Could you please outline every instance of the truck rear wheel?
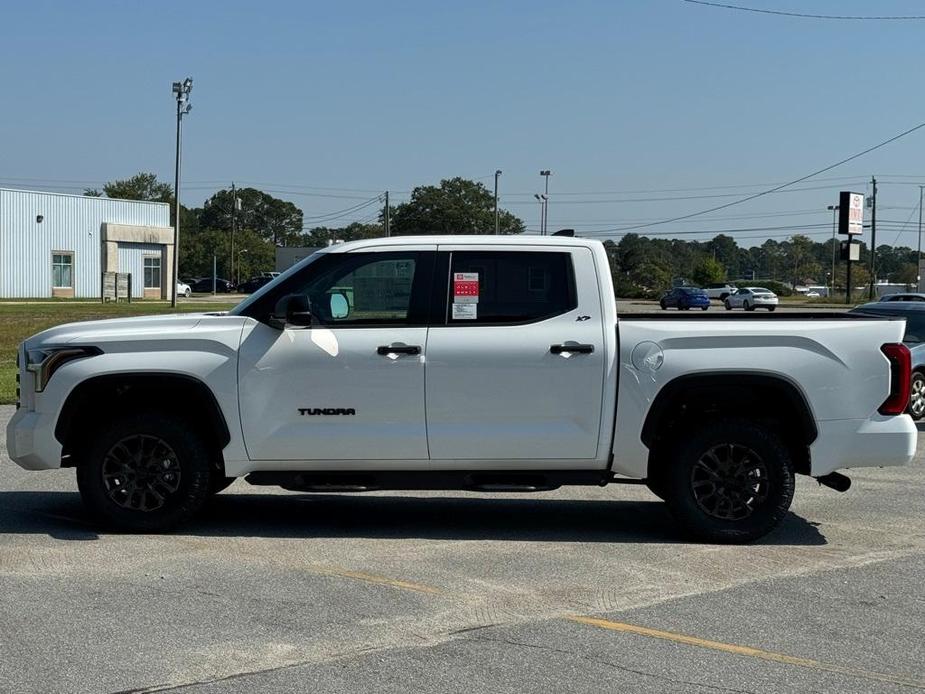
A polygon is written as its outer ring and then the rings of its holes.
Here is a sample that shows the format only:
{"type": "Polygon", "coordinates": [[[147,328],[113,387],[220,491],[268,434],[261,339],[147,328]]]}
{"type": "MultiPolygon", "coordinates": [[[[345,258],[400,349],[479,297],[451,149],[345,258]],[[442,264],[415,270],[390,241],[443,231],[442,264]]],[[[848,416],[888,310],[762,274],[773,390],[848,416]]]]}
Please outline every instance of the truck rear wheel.
{"type": "Polygon", "coordinates": [[[658,485],[671,512],[685,532],[702,541],[722,543],[745,543],[764,536],[776,527],[786,515],[792,501],[794,490],[794,470],[789,450],[774,430],[758,423],[738,418],[724,418],[714,421],[689,435],[677,445],[660,471],[658,485]]]}
{"type": "Polygon", "coordinates": [[[203,440],[177,417],[158,412],[149,412],[125,416],[116,420],[95,435],[84,453],[78,456],[77,480],[82,499],[89,511],[109,526],[126,531],[160,531],[169,529],[185,521],[201,508],[213,488],[209,451],[203,440]]]}

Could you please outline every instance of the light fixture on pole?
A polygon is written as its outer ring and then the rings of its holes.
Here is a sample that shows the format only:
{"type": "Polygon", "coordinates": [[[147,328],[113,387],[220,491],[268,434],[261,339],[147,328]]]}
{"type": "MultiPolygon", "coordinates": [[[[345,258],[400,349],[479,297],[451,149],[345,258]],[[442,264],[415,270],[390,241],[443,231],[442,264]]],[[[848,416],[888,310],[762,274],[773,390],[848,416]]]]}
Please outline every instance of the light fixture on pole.
{"type": "Polygon", "coordinates": [[[551,170],[540,170],[540,176],[545,177],[544,202],[544,213],[542,229],[542,234],[546,235],[547,231],[548,217],[548,204],[549,182],[549,178],[551,174],[551,170]]]}
{"type": "Polygon", "coordinates": [[[836,240],[837,224],[837,213],[840,208],[838,205],[830,205],[826,208],[833,213],[833,226],[832,249],[832,260],[831,279],[829,291],[829,297],[831,297],[834,293],[835,272],[836,262],[836,248],[837,244],[836,240]]]}
{"type": "Polygon", "coordinates": [[[175,308],[177,304],[176,287],[178,272],[180,218],[180,185],[182,118],[191,111],[191,105],[189,101],[192,85],[192,78],[188,78],[182,82],[174,82],[172,88],[177,104],[176,144],[175,163],[174,210],[174,229],[173,262],[172,274],[173,278],[173,290],[171,294],[171,306],[175,308]]]}
{"type": "Polygon", "coordinates": [[[494,232],[497,236],[500,232],[499,216],[498,205],[498,188],[499,178],[502,173],[502,170],[496,170],[494,176],[494,218],[495,228],[494,232]]]}

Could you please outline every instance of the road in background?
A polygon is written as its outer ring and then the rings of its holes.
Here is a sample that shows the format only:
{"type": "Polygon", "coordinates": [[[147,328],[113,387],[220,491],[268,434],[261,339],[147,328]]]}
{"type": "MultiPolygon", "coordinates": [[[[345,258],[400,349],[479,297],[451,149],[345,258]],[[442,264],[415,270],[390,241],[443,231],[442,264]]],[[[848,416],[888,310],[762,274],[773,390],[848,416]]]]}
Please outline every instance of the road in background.
{"type": "MultiPolygon", "coordinates": [[[[858,470],[851,491],[841,495],[800,477],[793,512],[775,533],[753,546],[694,545],[679,539],[662,503],[639,486],[564,489],[541,494],[377,493],[362,495],[306,495],[256,488],[239,481],[215,499],[204,516],[172,535],[130,535],[101,531],[83,514],[71,470],[25,473],[1,452],[0,466],[0,690],[15,692],[121,692],[168,686],[186,692],[406,692],[641,691],[703,692],[910,691],[925,688],[925,608],[920,585],[925,566],[925,470],[920,463],[906,468],[858,470]]],[[[0,409],[3,426],[13,408],[0,409]]]]}

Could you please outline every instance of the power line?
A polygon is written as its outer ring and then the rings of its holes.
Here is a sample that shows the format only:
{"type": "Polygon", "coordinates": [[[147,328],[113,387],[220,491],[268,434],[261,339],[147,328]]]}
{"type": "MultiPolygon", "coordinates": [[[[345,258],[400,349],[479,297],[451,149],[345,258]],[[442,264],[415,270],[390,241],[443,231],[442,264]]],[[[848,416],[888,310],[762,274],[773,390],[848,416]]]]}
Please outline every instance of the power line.
{"type": "Polygon", "coordinates": [[[762,197],[807,180],[874,151],[902,138],[924,127],[925,122],[923,122],[880,143],[809,174],[779,186],[727,203],[704,210],[660,221],[653,222],[633,227],[637,229],[670,223],[717,211],[762,197]]]}
{"type": "MultiPolygon", "coordinates": [[[[556,200],[557,204],[561,205],[576,204],[608,204],[623,203],[676,201],[738,197],[742,194],[735,193],[683,196],[609,199],[572,200],[556,200]]],[[[793,184],[783,184],[776,189],[759,193],[739,201],[715,208],[716,210],[765,195],[773,193],[795,193],[820,190],[833,190],[833,185],[812,186],[783,190],[782,188],[793,184]]],[[[536,204],[532,201],[505,201],[506,205],[529,205],[536,204]]],[[[713,210],[701,212],[690,216],[696,216],[713,210]]],[[[858,183],[861,179],[855,179],[858,183]]]]}
{"type": "Polygon", "coordinates": [[[830,20],[858,20],[869,21],[874,20],[878,21],[893,20],[924,20],[925,16],[869,16],[847,15],[824,15],[765,9],[699,0],[682,0],[689,3],[718,8],[764,14],[802,18],[830,20]]]}

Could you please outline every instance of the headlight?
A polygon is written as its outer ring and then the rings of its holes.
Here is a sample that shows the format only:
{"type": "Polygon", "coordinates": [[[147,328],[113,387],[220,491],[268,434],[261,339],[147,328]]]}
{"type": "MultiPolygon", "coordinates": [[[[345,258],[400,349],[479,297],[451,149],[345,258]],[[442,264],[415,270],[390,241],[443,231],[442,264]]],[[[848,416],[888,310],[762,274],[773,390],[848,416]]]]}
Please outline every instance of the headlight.
{"type": "Polygon", "coordinates": [[[97,347],[61,347],[59,348],[42,348],[26,350],[26,369],[34,374],[35,392],[42,392],[55,371],[65,364],[76,359],[99,355],[103,352],[97,347]]]}

